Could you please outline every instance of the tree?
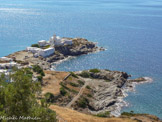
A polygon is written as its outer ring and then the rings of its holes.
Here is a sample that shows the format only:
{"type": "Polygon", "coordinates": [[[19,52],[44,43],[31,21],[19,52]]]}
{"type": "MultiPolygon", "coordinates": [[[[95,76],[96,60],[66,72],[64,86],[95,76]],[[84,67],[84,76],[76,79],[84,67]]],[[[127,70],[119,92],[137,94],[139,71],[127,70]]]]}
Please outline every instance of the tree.
{"type": "Polygon", "coordinates": [[[27,117],[27,116],[40,118],[39,122],[40,121],[50,121],[55,122],[56,120],[56,113],[48,108],[48,105],[44,106],[43,104],[45,103],[39,104],[37,101],[36,96],[40,96],[39,95],[41,91],[41,86],[39,82],[33,82],[32,79],[32,74],[30,70],[30,69],[25,68],[25,69],[18,70],[13,73],[10,77],[10,78],[14,82],[6,83],[6,79],[4,75],[1,75],[0,80],[0,116],[15,116],[18,118],[23,116],[27,117]]]}

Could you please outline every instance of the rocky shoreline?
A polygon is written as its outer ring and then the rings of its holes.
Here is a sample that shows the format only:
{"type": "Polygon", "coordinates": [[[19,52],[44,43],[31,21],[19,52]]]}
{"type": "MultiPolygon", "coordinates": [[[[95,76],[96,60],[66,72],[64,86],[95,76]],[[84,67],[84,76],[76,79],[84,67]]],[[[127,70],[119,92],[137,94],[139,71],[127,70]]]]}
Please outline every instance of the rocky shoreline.
{"type": "Polygon", "coordinates": [[[126,104],[123,100],[126,96],[125,97],[125,92],[131,91],[132,88],[134,83],[143,83],[147,82],[147,78],[139,78],[132,80],[128,79],[132,76],[129,75],[125,72],[114,71],[97,69],[90,69],[92,70],[80,71],[74,72],[68,75],[68,77],[60,83],[61,89],[67,94],[63,95],[59,94],[54,94],[55,97],[56,95],[55,101],[54,103],[60,106],[72,108],[73,109],[83,113],[95,115],[101,113],[107,112],[107,111],[111,113],[111,116],[115,116],[119,117],[121,108],[126,104]]]}

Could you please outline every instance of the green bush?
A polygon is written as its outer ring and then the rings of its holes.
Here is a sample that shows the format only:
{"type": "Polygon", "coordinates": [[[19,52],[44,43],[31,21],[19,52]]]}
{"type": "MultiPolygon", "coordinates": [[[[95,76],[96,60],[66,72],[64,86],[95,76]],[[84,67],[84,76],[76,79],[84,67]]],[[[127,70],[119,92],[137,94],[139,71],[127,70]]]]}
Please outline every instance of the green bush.
{"type": "Polygon", "coordinates": [[[84,97],[80,98],[77,102],[77,105],[82,108],[85,108],[87,105],[89,101],[87,101],[89,100],[84,97]]]}
{"type": "Polygon", "coordinates": [[[60,89],[60,93],[63,97],[64,96],[68,93],[67,92],[62,86],[60,89]]]}
{"type": "Polygon", "coordinates": [[[106,82],[110,82],[110,80],[103,80],[106,82]]]}
{"type": "Polygon", "coordinates": [[[33,65],[32,68],[33,66],[33,71],[36,72],[42,76],[45,76],[45,74],[42,68],[38,65],[33,65]]]}
{"type": "Polygon", "coordinates": [[[89,78],[90,77],[90,73],[86,71],[82,71],[80,75],[81,76],[85,78],[89,78]]]}
{"type": "MultiPolygon", "coordinates": [[[[41,88],[40,83],[36,82],[33,81],[32,78],[25,74],[27,74],[32,75],[27,70],[22,68],[15,71],[9,76],[13,81],[14,82],[8,82],[8,84],[3,84],[6,83],[6,80],[3,74],[0,77],[0,85],[1,83],[0,92],[0,116],[4,116],[9,117],[14,115],[15,117],[19,118],[23,116],[35,118],[36,117],[40,119],[34,121],[38,121],[46,122],[47,121],[52,122],[56,122],[56,113],[48,108],[49,104],[45,102],[41,101],[38,104],[38,102],[37,95],[38,97],[40,92],[41,94],[41,88]]],[[[29,120],[17,120],[18,122],[23,121],[21,122],[31,121],[29,120]]],[[[3,120],[6,121],[11,121],[9,120],[3,120]]],[[[0,121],[4,121],[2,120],[0,120],[0,121]]],[[[30,120],[33,121],[35,120],[30,120]]]]}
{"type": "Polygon", "coordinates": [[[78,77],[75,73],[71,72],[70,72],[73,77],[78,78],[78,77]]]}
{"type": "Polygon", "coordinates": [[[53,94],[49,92],[44,95],[46,100],[46,102],[52,103],[53,101],[54,103],[54,98],[55,98],[53,94]]]}
{"type": "Polygon", "coordinates": [[[45,76],[45,72],[44,74],[43,69],[40,73],[41,76],[45,76]]]}
{"type": "Polygon", "coordinates": [[[101,71],[98,69],[90,69],[89,71],[93,73],[99,73],[101,71]]]}
{"type": "Polygon", "coordinates": [[[70,82],[70,85],[76,87],[80,86],[79,85],[75,83],[70,82]]]}
{"type": "Polygon", "coordinates": [[[91,89],[89,85],[86,86],[87,89],[91,89]]]}
{"type": "Polygon", "coordinates": [[[42,84],[43,82],[43,77],[41,76],[37,76],[38,81],[42,84]]]}
{"type": "Polygon", "coordinates": [[[92,97],[92,95],[91,94],[87,94],[87,97],[92,97]]]}
{"type": "Polygon", "coordinates": [[[68,81],[72,81],[73,77],[72,79],[72,76],[69,76],[67,79],[68,81]]]}
{"type": "Polygon", "coordinates": [[[100,113],[99,113],[95,116],[102,117],[109,117],[110,116],[110,112],[108,111],[100,113]]]}
{"type": "Polygon", "coordinates": [[[46,45],[48,46],[43,47],[43,49],[47,49],[51,46],[50,45],[46,45]]]}
{"type": "Polygon", "coordinates": [[[84,82],[80,80],[77,81],[80,85],[84,85],[84,82]]]}
{"type": "Polygon", "coordinates": [[[31,47],[35,47],[39,48],[41,47],[37,44],[32,44],[31,47]]]}
{"type": "Polygon", "coordinates": [[[64,88],[68,90],[70,90],[67,86],[66,88],[66,84],[62,82],[60,82],[60,85],[64,88]]]}
{"type": "Polygon", "coordinates": [[[77,93],[79,92],[73,89],[71,89],[71,92],[76,93],[77,93]]]}
{"type": "Polygon", "coordinates": [[[131,112],[122,112],[121,115],[130,116],[134,116],[135,115],[134,111],[129,111],[131,112]]]}

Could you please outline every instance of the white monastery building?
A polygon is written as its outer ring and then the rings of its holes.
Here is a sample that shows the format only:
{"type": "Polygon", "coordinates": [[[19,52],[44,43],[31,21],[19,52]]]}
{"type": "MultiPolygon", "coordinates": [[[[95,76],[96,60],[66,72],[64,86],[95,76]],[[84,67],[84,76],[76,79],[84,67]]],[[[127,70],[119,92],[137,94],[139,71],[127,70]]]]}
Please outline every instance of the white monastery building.
{"type": "Polygon", "coordinates": [[[32,52],[33,53],[35,57],[42,56],[43,57],[47,57],[53,54],[54,54],[55,50],[54,48],[40,49],[42,48],[32,47],[27,47],[26,49],[28,52],[32,52]]]}
{"type": "Polygon", "coordinates": [[[46,40],[40,40],[39,42],[38,40],[38,45],[41,47],[48,45],[47,44],[46,40]]]}
{"type": "Polygon", "coordinates": [[[73,43],[72,40],[66,38],[62,38],[58,36],[55,35],[53,36],[49,39],[49,41],[42,40],[38,41],[38,45],[41,47],[43,47],[49,45],[50,45],[50,48],[44,49],[39,48],[35,47],[27,47],[26,50],[33,53],[35,57],[41,56],[43,57],[47,57],[53,54],[54,54],[55,51],[54,46],[70,45],[74,44],[73,43]]]}
{"type": "Polygon", "coordinates": [[[48,49],[41,50],[38,54],[38,55],[43,57],[47,57],[53,54],[54,54],[55,50],[54,48],[46,48],[48,49]]]}
{"type": "Polygon", "coordinates": [[[67,38],[62,38],[58,36],[55,35],[53,36],[49,39],[49,43],[52,45],[58,46],[62,45],[66,45],[64,44],[68,45],[72,45],[73,44],[72,40],[66,39],[67,38]]]}

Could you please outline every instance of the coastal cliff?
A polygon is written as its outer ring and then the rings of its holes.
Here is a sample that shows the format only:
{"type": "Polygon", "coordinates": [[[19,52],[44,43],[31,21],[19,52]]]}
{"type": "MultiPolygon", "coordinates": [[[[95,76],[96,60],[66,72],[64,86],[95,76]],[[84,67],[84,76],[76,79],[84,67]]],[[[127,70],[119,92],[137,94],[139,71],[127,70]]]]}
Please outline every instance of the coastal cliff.
{"type": "MultiPolygon", "coordinates": [[[[92,69],[90,70],[67,73],[67,77],[60,82],[60,90],[52,92],[52,93],[56,93],[53,95],[56,96],[55,101],[55,103],[61,106],[72,108],[79,111],[86,113],[92,114],[96,114],[107,111],[112,112],[116,110],[119,106],[118,105],[125,96],[124,95],[124,87],[131,88],[131,84],[134,82],[146,82],[146,78],[141,78],[133,80],[129,80],[130,75],[124,72],[106,70],[92,69]]],[[[46,82],[44,83],[44,87],[47,87],[49,83],[50,82],[46,79],[51,79],[46,77],[45,76],[46,82]]]]}
{"type": "MultiPolygon", "coordinates": [[[[143,82],[147,82],[147,79],[143,78],[138,78],[133,80],[129,80],[130,75],[124,72],[106,70],[92,69],[90,70],[74,72],[65,72],[49,71],[45,71],[45,76],[43,79],[43,85],[42,89],[44,94],[51,92],[54,95],[52,104],[54,102],[55,106],[51,105],[50,109],[51,108],[57,111],[59,111],[63,109],[66,111],[70,111],[70,109],[73,109],[74,113],[82,120],[87,113],[90,118],[89,114],[90,115],[93,115],[99,117],[108,117],[109,119],[101,120],[103,121],[107,121],[113,119],[114,115],[113,112],[117,109],[119,108],[118,104],[123,102],[121,100],[125,97],[124,94],[124,87],[129,88],[131,89],[134,82],[139,83],[143,82]],[[77,112],[81,112],[82,116],[78,115],[80,113],[75,113],[77,112]]],[[[126,113],[119,114],[117,115],[119,120],[117,121],[127,121],[124,119],[128,119],[130,121],[138,121],[136,120],[143,122],[149,121],[160,122],[160,120],[156,117],[152,115],[144,114],[140,114],[130,113],[124,112],[126,113]]],[[[68,113],[65,115],[59,112],[60,117],[61,116],[65,116],[63,117],[66,121],[68,114],[71,121],[70,116],[68,113]]],[[[100,120],[98,117],[98,121],[100,120]]]]}

